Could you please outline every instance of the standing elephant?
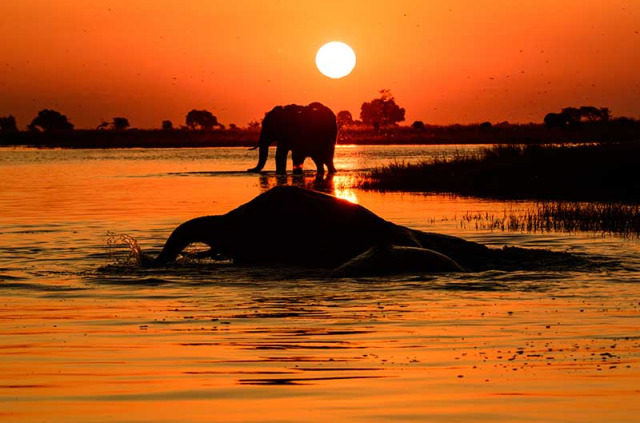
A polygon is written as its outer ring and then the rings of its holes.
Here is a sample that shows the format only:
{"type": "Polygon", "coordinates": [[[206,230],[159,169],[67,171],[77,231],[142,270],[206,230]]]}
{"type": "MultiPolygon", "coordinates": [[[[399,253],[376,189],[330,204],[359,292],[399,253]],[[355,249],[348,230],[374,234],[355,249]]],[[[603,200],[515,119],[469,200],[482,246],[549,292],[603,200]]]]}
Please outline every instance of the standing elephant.
{"type": "Polygon", "coordinates": [[[269,146],[272,142],[277,141],[276,158],[276,174],[285,174],[288,152],[292,151],[293,173],[302,173],[303,162],[307,157],[311,158],[316,165],[318,174],[323,174],[325,164],[330,174],[336,172],[333,162],[337,133],[336,117],[332,110],[317,101],[306,106],[295,105],[277,106],[267,113],[263,119],[261,132],[258,144],[254,149],[259,148],[259,161],[256,167],[248,170],[250,172],[260,172],[266,164],[269,146]]]}

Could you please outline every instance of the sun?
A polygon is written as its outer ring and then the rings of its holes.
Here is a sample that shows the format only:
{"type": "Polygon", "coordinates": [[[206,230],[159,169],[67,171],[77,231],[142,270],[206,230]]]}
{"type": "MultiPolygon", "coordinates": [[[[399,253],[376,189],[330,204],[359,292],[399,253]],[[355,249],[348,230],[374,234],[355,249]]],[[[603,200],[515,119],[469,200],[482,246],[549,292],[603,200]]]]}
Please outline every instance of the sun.
{"type": "Polygon", "coordinates": [[[321,73],[330,78],[337,79],[344,77],[350,74],[354,68],[356,63],[356,56],[354,50],[348,45],[342,42],[337,41],[333,41],[322,46],[318,51],[316,55],[316,66],[321,73]]]}

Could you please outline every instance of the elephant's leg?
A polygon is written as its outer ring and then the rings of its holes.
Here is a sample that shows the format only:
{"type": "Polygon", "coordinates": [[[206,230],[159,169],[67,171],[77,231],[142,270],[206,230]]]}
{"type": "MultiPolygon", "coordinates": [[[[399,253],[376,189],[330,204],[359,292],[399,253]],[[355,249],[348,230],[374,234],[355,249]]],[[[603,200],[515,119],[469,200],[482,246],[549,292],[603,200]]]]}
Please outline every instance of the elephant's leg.
{"type": "Polygon", "coordinates": [[[422,248],[390,245],[377,245],[343,264],[333,271],[334,276],[356,276],[379,275],[391,273],[420,272],[455,272],[466,271],[463,267],[449,257],[436,251],[422,248]]]}
{"type": "Polygon", "coordinates": [[[335,145],[332,145],[327,153],[325,161],[324,161],[327,166],[329,174],[333,174],[337,172],[333,162],[334,158],[335,149],[335,145]]]}
{"type": "Polygon", "coordinates": [[[337,172],[333,162],[333,157],[332,157],[326,162],[329,174],[333,174],[337,172]]]}
{"type": "Polygon", "coordinates": [[[313,160],[317,168],[317,174],[320,175],[324,174],[324,162],[316,157],[314,157],[313,160]]]}
{"type": "Polygon", "coordinates": [[[288,153],[288,149],[284,147],[278,146],[276,152],[276,158],[275,156],[276,164],[276,174],[286,174],[286,165],[288,153]]]}
{"type": "Polygon", "coordinates": [[[305,158],[305,156],[294,151],[292,152],[293,170],[293,174],[302,174],[303,172],[303,166],[305,158]]]}

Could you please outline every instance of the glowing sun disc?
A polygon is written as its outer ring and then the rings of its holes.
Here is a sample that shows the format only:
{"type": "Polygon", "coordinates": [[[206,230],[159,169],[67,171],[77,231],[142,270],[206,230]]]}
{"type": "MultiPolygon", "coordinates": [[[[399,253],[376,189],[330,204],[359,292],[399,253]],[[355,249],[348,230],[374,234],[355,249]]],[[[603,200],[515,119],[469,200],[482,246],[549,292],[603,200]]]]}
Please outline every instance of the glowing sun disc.
{"type": "Polygon", "coordinates": [[[356,56],[354,50],[348,45],[342,42],[334,41],[323,45],[318,51],[316,55],[316,65],[319,71],[326,76],[335,79],[341,78],[351,73],[355,66],[356,62],[356,56]]]}

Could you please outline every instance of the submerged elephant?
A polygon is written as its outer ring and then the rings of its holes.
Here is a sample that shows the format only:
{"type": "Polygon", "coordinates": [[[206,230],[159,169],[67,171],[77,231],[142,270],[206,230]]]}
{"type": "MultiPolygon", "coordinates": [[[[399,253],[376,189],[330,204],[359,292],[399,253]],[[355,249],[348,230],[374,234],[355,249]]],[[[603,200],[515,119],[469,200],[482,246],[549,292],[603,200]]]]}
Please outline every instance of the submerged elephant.
{"type": "Polygon", "coordinates": [[[310,157],[316,165],[318,174],[324,173],[324,165],[330,174],[336,172],[333,162],[337,133],[336,115],[328,108],[320,103],[315,102],[305,106],[294,105],[278,106],[268,112],[262,122],[262,127],[258,144],[254,149],[259,148],[259,161],[256,167],[248,170],[250,172],[260,172],[265,166],[268,156],[269,147],[273,141],[277,141],[276,158],[276,174],[286,174],[286,163],[289,150],[292,154],[293,168],[293,173],[302,173],[303,164],[306,158],[310,157]]]}
{"type": "Polygon", "coordinates": [[[554,253],[544,250],[532,250],[513,247],[494,249],[456,237],[410,229],[384,220],[362,206],[325,194],[291,186],[278,186],[224,215],[198,217],[179,225],[168,238],[160,254],[152,263],[158,265],[170,263],[191,243],[203,243],[209,246],[211,255],[228,258],[240,264],[293,265],[335,269],[336,275],[358,275],[411,272],[473,271],[491,269],[517,269],[541,266],[565,261],[571,256],[565,253],[554,253]]]}

